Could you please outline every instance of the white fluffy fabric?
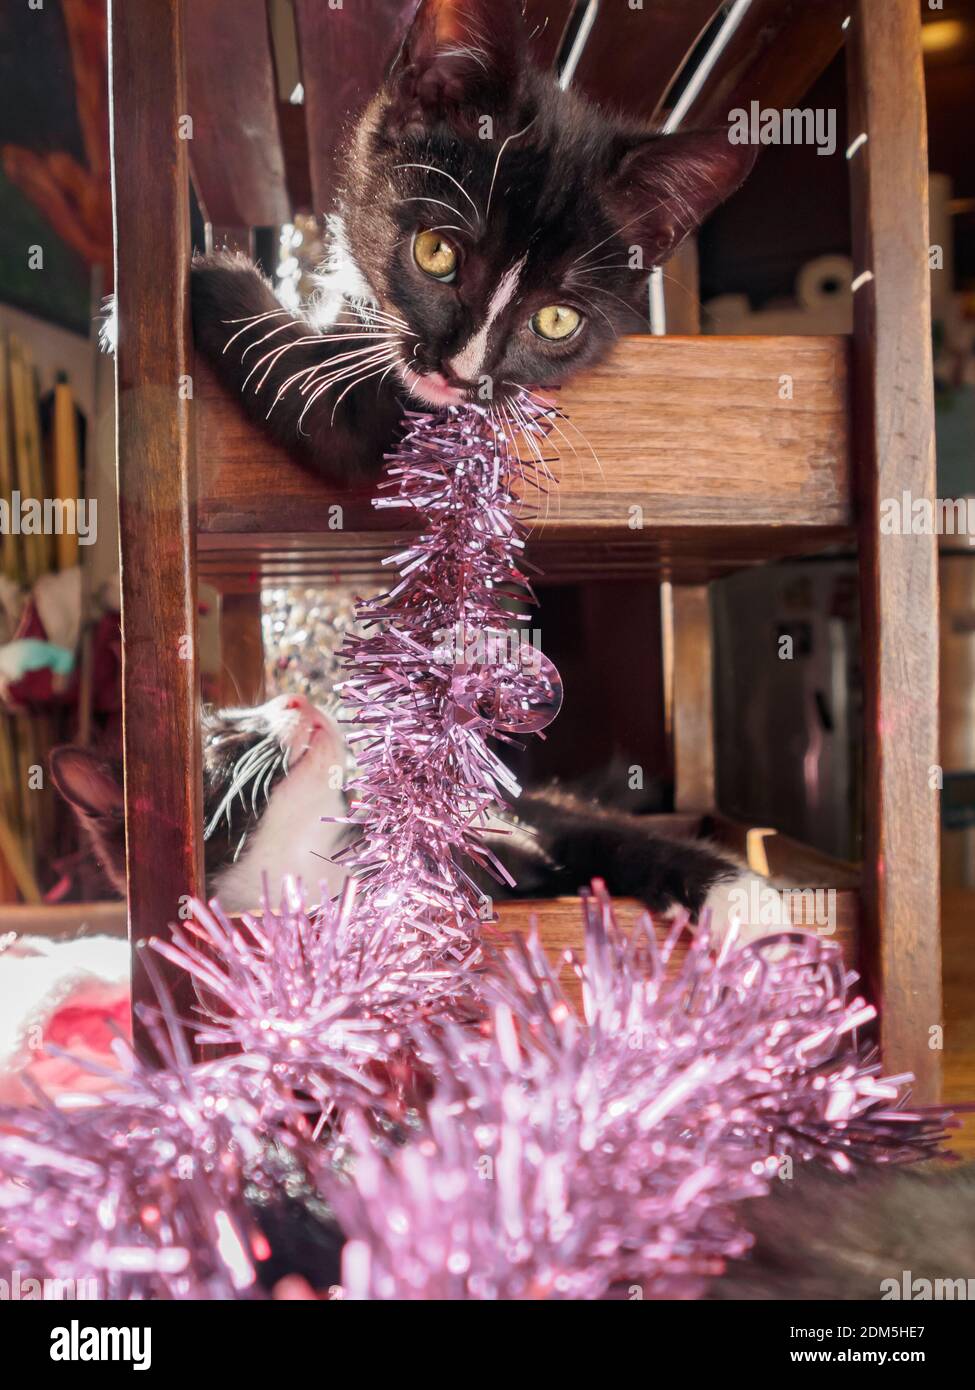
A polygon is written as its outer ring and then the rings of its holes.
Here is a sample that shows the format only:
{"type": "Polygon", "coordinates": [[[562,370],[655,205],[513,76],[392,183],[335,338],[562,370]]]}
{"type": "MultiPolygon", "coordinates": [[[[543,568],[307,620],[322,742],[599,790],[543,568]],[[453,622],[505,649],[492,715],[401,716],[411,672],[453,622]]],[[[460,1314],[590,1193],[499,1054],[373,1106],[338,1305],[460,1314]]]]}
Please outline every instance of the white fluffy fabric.
{"type": "Polygon", "coordinates": [[[52,1043],[77,1057],[114,1069],[118,1065],[111,1048],[115,1027],[128,1032],[130,953],[127,940],[108,936],[94,936],[65,941],[36,937],[18,937],[0,953],[0,1101],[19,1104],[36,1102],[35,1094],[23,1083],[27,1075],[49,1096],[105,1090],[111,1080],[86,1071],[74,1060],[49,1054],[45,1046],[52,1043]]]}

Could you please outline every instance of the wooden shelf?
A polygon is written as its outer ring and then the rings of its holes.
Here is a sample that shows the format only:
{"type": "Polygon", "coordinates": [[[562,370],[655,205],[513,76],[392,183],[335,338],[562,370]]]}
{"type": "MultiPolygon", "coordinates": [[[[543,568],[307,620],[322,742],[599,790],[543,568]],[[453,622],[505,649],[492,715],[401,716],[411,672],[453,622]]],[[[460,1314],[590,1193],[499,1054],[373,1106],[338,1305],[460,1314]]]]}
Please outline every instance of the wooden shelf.
{"type": "Polygon", "coordinates": [[[121,901],[100,901],[84,903],[38,904],[3,904],[0,908],[4,930],[14,931],[18,936],[69,937],[104,935],[125,937],[127,933],[127,916],[125,903],[121,901]]]}
{"type": "MultiPolygon", "coordinates": [[[[579,434],[574,454],[563,446],[559,486],[531,535],[532,558],[551,577],[613,577],[652,570],[694,583],[745,565],[849,542],[853,520],[848,428],[848,351],[843,337],[637,337],[623,339],[610,361],[561,393],[561,403],[579,434]]],[[[260,433],[199,360],[194,411],[199,481],[198,529],[201,572],[226,587],[251,588],[262,582],[315,582],[339,575],[378,571],[379,560],[398,542],[381,527],[370,505],[370,486],[340,490],[302,467],[260,433]],[[335,504],[342,505],[342,529],[333,529],[335,504]]]]}
{"type": "MultiPolygon", "coordinates": [[[[860,870],[855,865],[833,860],[774,831],[766,831],[763,843],[771,876],[799,888],[835,890],[835,916],[826,939],[837,942],[848,968],[859,969],[860,870]]],[[[569,896],[552,899],[514,900],[498,904],[499,922],[493,937],[500,945],[516,933],[527,934],[535,922],[542,942],[553,964],[566,949],[581,952],[584,944],[581,903],[579,897],[569,896]]],[[[707,838],[743,858],[745,852],[748,828],[721,816],[672,816],[647,817],[659,830],[673,835],[707,838]]],[[[645,910],[641,903],[631,899],[615,899],[614,906],[618,923],[628,930],[645,910]]],[[[803,910],[809,911],[813,906],[793,897],[789,903],[793,925],[814,932],[817,928],[812,922],[802,920],[803,910]]],[[[567,971],[562,974],[567,993],[577,1004],[580,999],[579,981],[567,971]]],[[[686,954],[689,938],[682,939],[671,959],[671,971],[677,971],[686,954]]],[[[769,925],[770,932],[781,928],[769,925]]]]}
{"type": "MultiPolygon", "coordinates": [[[[561,897],[547,900],[513,900],[499,906],[499,924],[490,939],[502,948],[515,933],[527,935],[534,923],[551,962],[556,965],[563,952],[570,950],[582,955],[584,946],[581,901],[578,897],[561,897]]],[[[858,946],[856,933],[847,916],[842,911],[836,932],[827,938],[839,944],[845,962],[852,970],[857,968],[858,946]]],[[[632,899],[619,899],[614,904],[618,924],[628,931],[644,911],[642,904],[632,899]]],[[[569,970],[563,970],[562,979],[567,996],[578,1006],[581,1002],[581,984],[569,970]]],[[[686,956],[691,937],[684,935],[671,956],[668,974],[676,974],[686,956]]]]}

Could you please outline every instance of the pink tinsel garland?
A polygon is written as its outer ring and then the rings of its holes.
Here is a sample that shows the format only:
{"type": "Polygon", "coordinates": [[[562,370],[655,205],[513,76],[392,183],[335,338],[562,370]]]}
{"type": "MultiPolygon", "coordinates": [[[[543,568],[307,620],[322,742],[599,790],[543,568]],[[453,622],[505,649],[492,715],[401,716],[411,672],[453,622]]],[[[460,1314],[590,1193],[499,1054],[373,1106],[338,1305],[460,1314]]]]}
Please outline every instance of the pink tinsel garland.
{"type": "Polygon", "coordinates": [[[515,483],[527,470],[543,476],[546,413],[523,401],[529,469],[485,409],[416,418],[389,468],[381,504],[420,512],[423,532],[393,559],[400,577],[388,596],[359,610],[375,633],[349,642],[344,697],[354,718],[359,770],[351,819],[362,833],[345,855],[354,877],[343,899],[309,914],[298,885],[285,884],[281,903],[235,925],[212,903],[155,949],[194,979],[202,1009],[191,1026],[175,1018],[164,989],[151,1024],[167,1066],[151,1072],[118,1043],[124,1074],[104,1101],[79,1109],[0,1110],[0,1262],[40,1278],[93,1278],[107,1297],[242,1297],[256,1291],[258,1266],[273,1253],[253,1208],[301,1185],[313,1206],[329,1198],[349,1238],[343,1271],[351,1297],[498,1298],[599,1297],[633,1284],[652,1296],[694,1296],[703,1279],[748,1247],[735,1204],[763,1192],[792,1165],[818,1159],[843,1170],[930,1155],[946,1117],[905,1110],[906,1077],[883,1078],[856,1033],[872,1016],[831,943],[800,933],[714,948],[702,931],[676,975],[667,967],[684,921],[659,940],[649,919],[622,933],[603,894],[585,901],[585,955],[552,965],[534,936],[486,963],[476,929],[483,898],[460,863],[463,857],[504,875],[480,837],[488,817],[519,789],[487,741],[542,728],[559,705],[558,675],[544,659],[498,643],[530,590],[523,571],[515,483]],[[194,1066],[183,1031],[188,1025],[199,1042],[238,1049],[238,1055],[194,1066]],[[572,1007],[559,976],[567,968],[582,982],[583,1013],[572,1007]]]}

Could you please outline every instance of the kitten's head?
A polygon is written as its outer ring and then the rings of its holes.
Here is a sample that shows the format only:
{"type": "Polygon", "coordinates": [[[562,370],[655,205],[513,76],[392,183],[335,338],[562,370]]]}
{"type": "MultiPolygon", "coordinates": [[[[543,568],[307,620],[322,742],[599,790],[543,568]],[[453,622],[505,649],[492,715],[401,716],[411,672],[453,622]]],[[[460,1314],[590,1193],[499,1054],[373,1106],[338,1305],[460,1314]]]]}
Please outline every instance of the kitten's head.
{"type": "Polygon", "coordinates": [[[512,393],[518,385],[554,386],[604,356],[617,336],[643,320],[648,274],[743,181],[755,157],[753,148],[730,143],[726,130],[665,136],[606,115],[532,66],[518,0],[423,0],[385,84],[366,112],[353,138],[346,171],[343,212],[350,250],[384,311],[405,321],[400,372],[413,397],[435,406],[512,393]]]}
{"type": "MultiPolygon", "coordinates": [[[[266,871],[273,888],[286,873],[305,873],[313,885],[320,875],[308,872],[306,838],[309,830],[316,830],[321,816],[340,808],[326,806],[329,797],[338,798],[344,752],[341,736],[332,721],[303,696],[279,696],[258,707],[204,711],[202,725],[205,864],[208,892],[213,893],[229,882],[232,890],[221,892],[221,901],[230,910],[254,907],[258,902],[260,874],[266,871]]],[[[126,886],[126,858],[122,761],[80,746],[68,745],[52,749],[50,764],[54,784],[73,808],[102,868],[117,891],[124,894],[126,886]]]]}

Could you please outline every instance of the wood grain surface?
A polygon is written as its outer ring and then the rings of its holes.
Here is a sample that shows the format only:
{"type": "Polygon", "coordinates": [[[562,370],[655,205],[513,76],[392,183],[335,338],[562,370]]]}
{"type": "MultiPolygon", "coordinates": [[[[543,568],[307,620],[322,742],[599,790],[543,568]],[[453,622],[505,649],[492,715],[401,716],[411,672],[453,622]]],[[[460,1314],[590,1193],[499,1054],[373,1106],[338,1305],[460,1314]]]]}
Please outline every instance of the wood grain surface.
{"type": "Polygon", "coordinates": [[[186,9],[187,110],[193,119],[193,135],[189,150],[194,181],[207,221],[217,226],[246,228],[275,225],[291,220],[291,210],[278,115],[266,0],[191,0],[186,9]]]}
{"type": "MultiPolygon", "coordinates": [[[[625,338],[609,362],[562,392],[560,402],[573,425],[565,427],[575,450],[561,445],[560,484],[532,531],[537,543],[601,541],[663,557],[690,554],[698,564],[706,551],[717,565],[725,545],[745,562],[827,545],[847,533],[852,521],[847,428],[847,344],[843,338],[649,338],[625,338]]],[[[205,547],[241,552],[301,548],[312,552],[348,549],[352,534],[376,531],[368,484],[348,490],[329,485],[263,438],[200,360],[196,361],[194,418],[200,473],[199,523],[205,547]],[[342,505],[342,529],[334,529],[334,505],[342,505]]]]}
{"type": "Polygon", "coordinates": [[[861,600],[865,691],[865,804],[864,929],[875,988],[882,1002],[882,1039],[886,1069],[914,1071],[920,1098],[934,1100],[939,1088],[941,1053],[929,1045],[930,1030],[942,1023],[939,923],[939,794],[931,784],[931,769],[938,764],[938,601],[936,537],[879,535],[879,508],[887,497],[933,498],[935,490],[928,244],[926,132],[919,7],[915,0],[857,0],[849,36],[850,137],[868,136],[851,157],[855,276],[869,276],[854,295],[854,428],[860,517],[861,600]]]}
{"type": "MultiPolygon", "coordinates": [[[[195,562],[196,494],[189,401],[182,392],[190,373],[188,141],[179,137],[178,122],[186,110],[183,64],[183,3],[138,5],[112,0],[113,182],[120,331],[116,358],[118,471],[121,547],[124,751],[129,927],[132,943],[160,934],[180,915],[182,897],[202,888],[202,818],[195,562]]],[[[135,1002],[152,998],[144,970],[135,966],[133,990],[135,1002]]],[[[148,1053],[148,1039],[136,1025],[137,1044],[148,1053]]]]}

